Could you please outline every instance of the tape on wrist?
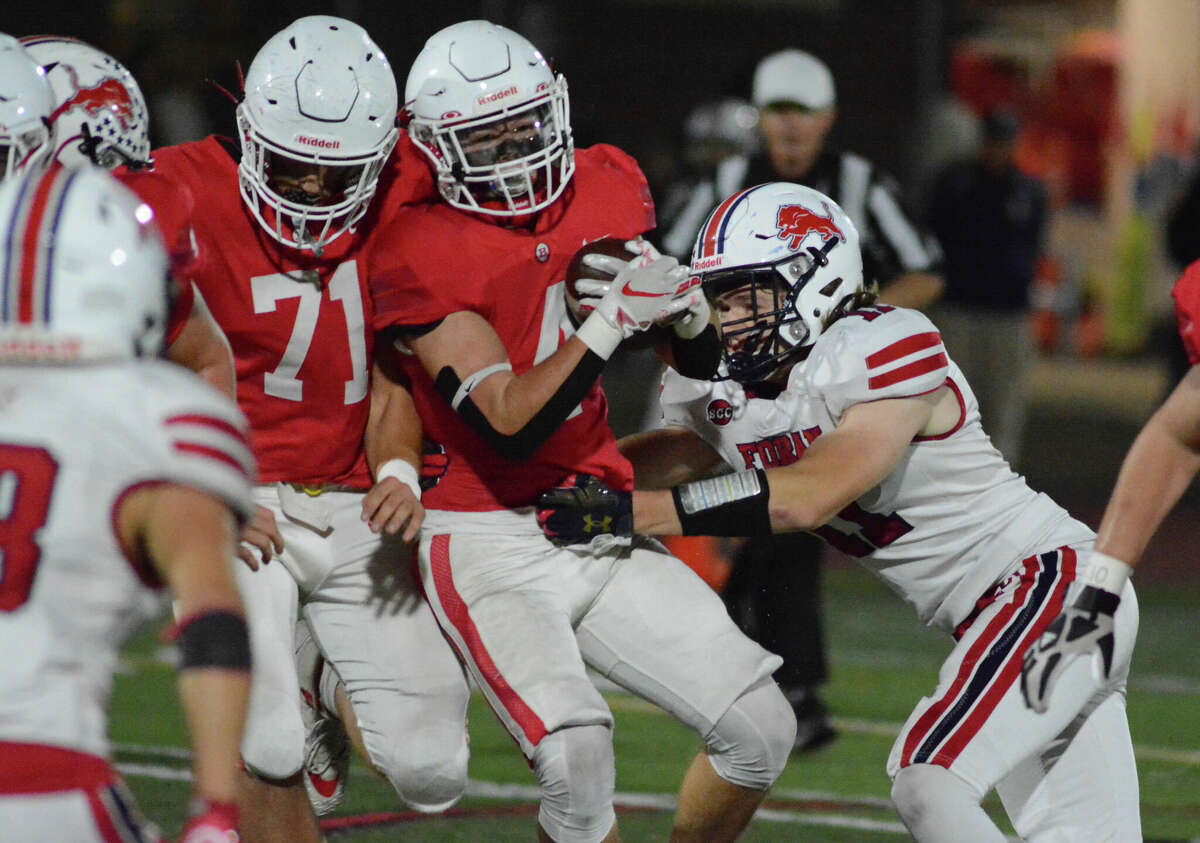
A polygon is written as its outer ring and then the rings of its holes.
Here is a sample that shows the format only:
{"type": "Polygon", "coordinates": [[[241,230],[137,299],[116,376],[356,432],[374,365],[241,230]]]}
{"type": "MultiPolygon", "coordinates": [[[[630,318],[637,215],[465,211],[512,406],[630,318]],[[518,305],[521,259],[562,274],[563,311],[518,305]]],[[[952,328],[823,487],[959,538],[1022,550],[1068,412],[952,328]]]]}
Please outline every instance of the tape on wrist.
{"type": "Polygon", "coordinates": [[[671,489],[682,535],[739,536],[770,535],[769,490],[765,472],[761,469],[753,469],[718,476],[677,486],[671,489]]]}
{"type": "Polygon", "coordinates": [[[1085,568],[1077,575],[1077,581],[1083,586],[1091,586],[1118,595],[1122,592],[1125,583],[1132,573],[1132,567],[1119,559],[1097,551],[1093,551],[1085,568]]]}
{"type": "Polygon", "coordinates": [[[418,472],[409,462],[400,458],[394,458],[384,462],[376,471],[376,483],[380,482],[389,477],[396,479],[410,488],[416,498],[421,499],[421,490],[418,472]]]}
{"type": "Polygon", "coordinates": [[[576,332],[576,336],[598,356],[605,361],[609,358],[623,339],[622,332],[610,323],[597,311],[593,312],[583,323],[576,332]]]}

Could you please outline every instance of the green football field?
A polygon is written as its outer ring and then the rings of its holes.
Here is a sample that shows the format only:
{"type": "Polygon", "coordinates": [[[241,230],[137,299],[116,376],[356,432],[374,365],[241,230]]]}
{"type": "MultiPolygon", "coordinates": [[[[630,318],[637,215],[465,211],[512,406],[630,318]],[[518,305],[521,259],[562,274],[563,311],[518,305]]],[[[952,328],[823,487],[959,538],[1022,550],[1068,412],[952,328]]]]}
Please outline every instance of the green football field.
{"type": "MultiPolygon", "coordinates": [[[[948,642],[922,627],[901,602],[857,569],[833,564],[826,575],[826,623],[834,674],[825,694],[841,736],[818,754],[794,758],[743,838],[748,841],[880,841],[908,839],[888,800],[889,784],[884,768],[893,737],[916,700],[932,689],[948,642]]],[[[1141,583],[1142,624],[1129,691],[1129,711],[1139,768],[1143,825],[1147,841],[1200,841],[1200,655],[1195,629],[1200,620],[1200,589],[1141,583]]],[[[533,839],[537,797],[534,778],[514,745],[476,695],[470,708],[471,760],[468,795],[446,816],[427,817],[406,812],[388,787],[355,762],[343,806],[324,823],[330,841],[527,841],[533,839]]],[[[126,648],[127,671],[117,679],[112,706],[112,732],[118,762],[146,814],[171,835],[179,831],[189,792],[185,736],[175,699],[172,669],[155,658],[156,638],[150,629],[126,648]]],[[[607,696],[615,714],[618,805],[622,838],[631,843],[668,840],[675,791],[699,744],[696,736],[636,698],[614,694],[607,696]]],[[[995,817],[1004,817],[998,801],[992,796],[985,805],[995,817]]]]}

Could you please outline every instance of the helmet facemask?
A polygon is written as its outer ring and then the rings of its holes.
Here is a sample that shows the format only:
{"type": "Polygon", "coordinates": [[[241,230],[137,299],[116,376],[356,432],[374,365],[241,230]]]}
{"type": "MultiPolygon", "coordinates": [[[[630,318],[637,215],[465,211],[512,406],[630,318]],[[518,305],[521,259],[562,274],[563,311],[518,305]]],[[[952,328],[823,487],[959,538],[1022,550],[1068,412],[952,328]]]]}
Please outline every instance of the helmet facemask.
{"type": "Polygon", "coordinates": [[[0,128],[0,159],[3,163],[3,168],[0,172],[0,180],[5,179],[22,169],[49,158],[54,146],[51,131],[44,123],[35,127],[9,133],[0,128]]]}
{"type": "Polygon", "coordinates": [[[398,131],[393,128],[380,147],[367,154],[350,157],[337,157],[317,152],[299,155],[297,150],[274,142],[254,126],[246,108],[239,105],[237,115],[242,151],[238,180],[243,198],[261,224],[281,243],[298,248],[307,248],[320,257],[327,245],[352,228],[366,213],[377,186],[380,175],[398,137],[398,131]],[[305,182],[312,184],[315,189],[304,189],[305,182]],[[264,214],[264,206],[274,213],[264,214]]]}
{"type": "MultiPolygon", "coordinates": [[[[735,305],[748,312],[747,316],[726,320],[722,315],[721,328],[724,347],[724,363],[712,380],[734,380],[744,384],[766,380],[807,351],[829,322],[840,315],[844,300],[824,317],[820,310],[806,316],[799,302],[808,285],[822,282],[814,278],[820,268],[829,265],[829,252],[840,242],[835,236],[818,247],[813,246],[774,262],[702,274],[703,289],[721,315],[735,305]]],[[[842,282],[841,278],[826,282],[825,295],[833,294],[842,282]]]]}
{"type": "Polygon", "coordinates": [[[536,212],[552,204],[560,195],[574,172],[573,142],[569,126],[569,105],[565,79],[560,77],[533,99],[483,116],[464,121],[457,117],[437,122],[414,119],[409,130],[436,166],[440,193],[447,202],[457,208],[495,216],[516,216],[536,212]]]}

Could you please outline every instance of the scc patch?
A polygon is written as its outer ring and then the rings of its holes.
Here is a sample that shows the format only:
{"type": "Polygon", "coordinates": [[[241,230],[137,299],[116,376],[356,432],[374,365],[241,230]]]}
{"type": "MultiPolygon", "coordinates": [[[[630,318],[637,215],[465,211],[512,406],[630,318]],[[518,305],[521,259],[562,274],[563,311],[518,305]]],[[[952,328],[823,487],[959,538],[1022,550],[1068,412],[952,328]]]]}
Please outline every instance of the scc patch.
{"type": "Polygon", "coordinates": [[[723,399],[714,399],[708,406],[706,411],[708,420],[714,424],[721,426],[727,425],[733,419],[733,407],[729,402],[723,399]]]}

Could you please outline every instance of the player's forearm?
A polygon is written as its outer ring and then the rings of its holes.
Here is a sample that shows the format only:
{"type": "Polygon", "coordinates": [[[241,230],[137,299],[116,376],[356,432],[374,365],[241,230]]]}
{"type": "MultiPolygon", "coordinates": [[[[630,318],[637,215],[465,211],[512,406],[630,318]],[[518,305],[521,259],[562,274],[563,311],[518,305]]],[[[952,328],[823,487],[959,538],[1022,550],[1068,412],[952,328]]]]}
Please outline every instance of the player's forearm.
{"type": "Polygon", "coordinates": [[[638,534],[653,536],[682,535],[682,527],[676,513],[672,494],[670,489],[664,490],[635,490],[633,494],[633,531],[638,534]]]}
{"type": "Polygon", "coordinates": [[[1200,468],[1200,453],[1170,434],[1157,416],[1140,433],[1123,462],[1110,500],[1098,530],[1096,549],[1131,566],[1137,565],[1158,527],[1186,490],[1200,468]]]}
{"type": "Polygon", "coordinates": [[[419,473],[421,466],[421,453],[423,429],[411,395],[405,387],[390,377],[377,365],[373,372],[370,413],[364,439],[364,445],[368,464],[373,476],[377,476],[379,468],[391,460],[400,459],[410,464],[419,473]]]}
{"type": "Polygon", "coordinates": [[[179,335],[167,350],[167,356],[172,362],[190,369],[216,389],[232,399],[236,399],[236,372],[231,350],[227,340],[208,312],[202,301],[197,299],[179,335]]]}
{"type": "Polygon", "coordinates": [[[464,384],[449,367],[442,369],[434,385],[468,425],[496,451],[509,460],[527,461],[562,425],[595,385],[605,362],[573,337],[545,361],[519,376],[499,371],[489,374],[473,388],[469,378],[464,384]]]}
{"type": "Polygon", "coordinates": [[[702,535],[746,537],[803,530],[818,526],[811,509],[803,505],[803,501],[782,499],[776,504],[771,478],[779,475],[780,471],[747,470],[677,485],[667,490],[636,490],[633,494],[633,532],[646,535],[702,535]]]}
{"type": "Polygon", "coordinates": [[[248,670],[193,669],[180,672],[179,691],[193,753],[192,767],[197,795],[211,802],[230,803],[235,801],[240,755],[240,744],[248,703],[250,675],[248,670]]]}
{"type": "Polygon", "coordinates": [[[624,437],[617,443],[621,452],[633,465],[636,488],[646,490],[663,489],[694,480],[711,473],[720,463],[720,456],[693,432],[680,428],[661,428],[624,437]]]}

